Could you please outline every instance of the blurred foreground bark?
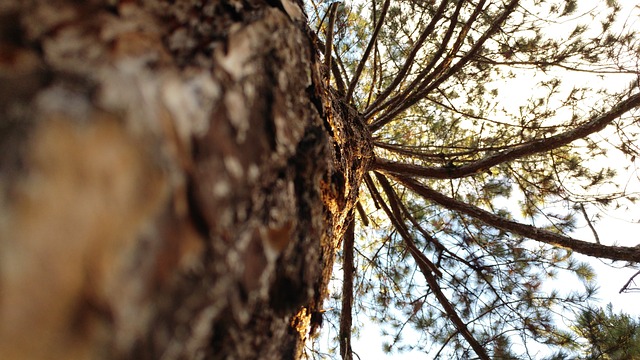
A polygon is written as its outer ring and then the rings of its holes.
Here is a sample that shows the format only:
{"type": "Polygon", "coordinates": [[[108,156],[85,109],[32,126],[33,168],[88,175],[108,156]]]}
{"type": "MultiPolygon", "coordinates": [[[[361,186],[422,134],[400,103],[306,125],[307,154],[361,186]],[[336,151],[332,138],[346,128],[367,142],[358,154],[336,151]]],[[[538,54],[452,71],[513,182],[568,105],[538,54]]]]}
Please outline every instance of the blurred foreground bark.
{"type": "Polygon", "coordinates": [[[2,359],[77,359],[88,358],[183,359],[204,358],[273,359],[299,358],[304,340],[318,323],[335,253],[371,152],[370,143],[357,116],[325,89],[322,66],[299,6],[289,0],[137,1],[8,1],[0,2],[0,352],[2,359]]]}

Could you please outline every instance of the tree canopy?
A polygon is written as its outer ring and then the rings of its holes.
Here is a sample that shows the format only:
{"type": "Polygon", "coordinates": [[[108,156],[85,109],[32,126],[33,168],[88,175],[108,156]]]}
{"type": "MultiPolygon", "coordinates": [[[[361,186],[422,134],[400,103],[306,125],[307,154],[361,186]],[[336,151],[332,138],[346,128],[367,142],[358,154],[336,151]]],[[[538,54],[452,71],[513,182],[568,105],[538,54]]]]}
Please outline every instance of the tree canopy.
{"type": "Polygon", "coordinates": [[[637,145],[640,98],[640,43],[637,5],[624,7],[613,0],[584,2],[569,0],[508,0],[446,1],[378,0],[335,3],[310,0],[306,4],[308,18],[324,54],[326,70],[339,98],[354,107],[370,129],[374,148],[373,164],[360,191],[359,215],[343,243],[333,297],[327,307],[328,330],[336,329],[336,350],[345,359],[352,359],[351,332],[365,321],[379,324],[387,340],[385,351],[419,350],[434,357],[496,359],[539,358],[540,347],[562,347],[573,341],[573,335],[557,321],[584,305],[596,291],[591,266],[571,256],[575,252],[632,266],[640,260],[637,239],[615,239],[597,230],[599,216],[610,210],[633,206],[638,195],[628,181],[638,181],[636,174],[619,181],[624,171],[633,174],[639,149],[637,145]],[[573,274],[576,283],[558,290],[551,281],[562,273],[573,274]],[[591,230],[592,239],[576,239],[572,234],[581,224],[591,230]],[[406,332],[411,332],[411,341],[404,341],[406,332]]]}

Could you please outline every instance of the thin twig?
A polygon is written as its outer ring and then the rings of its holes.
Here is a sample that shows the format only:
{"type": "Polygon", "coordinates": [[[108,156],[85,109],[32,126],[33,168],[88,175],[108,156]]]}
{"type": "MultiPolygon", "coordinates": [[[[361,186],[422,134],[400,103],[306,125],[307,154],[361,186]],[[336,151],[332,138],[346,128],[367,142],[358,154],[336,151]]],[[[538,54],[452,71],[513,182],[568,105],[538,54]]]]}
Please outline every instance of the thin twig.
{"type": "MultiPolygon", "coordinates": [[[[449,64],[443,61],[434,72],[441,75],[432,81],[428,80],[422,81],[415,91],[412,91],[410,96],[408,95],[397,105],[387,111],[379,118],[370,124],[370,129],[373,133],[394,119],[398,115],[422,99],[446,80],[465,66],[468,62],[472,60],[479,51],[483,48],[486,41],[499,30],[502,24],[515,9],[520,0],[513,0],[504,7],[504,11],[494,20],[487,31],[479,38],[468,52],[461,57],[459,61],[449,68],[449,64]],[[442,67],[443,64],[447,66],[447,71],[442,71],[446,67],[442,67]]],[[[470,26],[469,22],[465,25],[470,26]]]]}
{"type": "Polygon", "coordinates": [[[403,67],[389,86],[387,86],[371,105],[364,111],[365,118],[370,119],[376,113],[399,102],[403,99],[407,97],[432,69],[445,51],[449,41],[454,32],[459,12],[463,3],[462,1],[457,4],[453,14],[451,16],[449,27],[438,49],[432,56],[430,61],[420,72],[408,87],[402,92],[388,100],[386,100],[392,92],[398,87],[400,83],[406,79],[406,75],[409,70],[414,64],[413,60],[422,46],[427,37],[432,33],[436,25],[441,19],[448,1],[443,1],[429,24],[418,40],[407,58],[403,67]]]}
{"type": "MultiPolygon", "coordinates": [[[[475,338],[467,326],[459,316],[455,308],[449,301],[442,291],[438,283],[436,276],[440,277],[443,275],[428,258],[418,249],[406,230],[406,225],[402,221],[401,228],[396,228],[402,236],[411,254],[430,288],[445,311],[447,315],[470,345],[480,359],[487,360],[491,359],[484,348],[475,338]]],[[[398,197],[388,180],[381,173],[375,173],[376,177],[381,185],[388,199],[393,213],[390,217],[395,217],[396,222],[400,222],[401,211],[398,205],[399,201],[398,197]]]]}
{"type": "Polygon", "coordinates": [[[596,243],[601,244],[598,234],[591,221],[589,218],[583,203],[579,203],[580,207],[586,221],[594,236],[596,243]]]}
{"type": "Polygon", "coordinates": [[[402,213],[399,204],[400,200],[388,181],[382,174],[376,172],[375,174],[376,178],[381,185],[388,199],[391,211],[388,215],[394,226],[405,242],[411,254],[415,252],[420,254],[418,256],[420,261],[432,272],[441,278],[442,274],[441,271],[429,260],[425,257],[415,244],[402,217],[402,213]]]}
{"type": "Polygon", "coordinates": [[[368,59],[370,53],[377,39],[381,29],[390,4],[390,0],[386,0],[381,11],[380,19],[376,25],[373,33],[361,60],[360,61],[352,78],[347,91],[346,98],[347,100],[351,99],[353,92],[358,81],[362,71],[368,59]]]}
{"type": "Polygon", "coordinates": [[[640,275],[640,270],[634,274],[620,290],[619,293],[625,292],[627,291],[629,286],[632,282],[635,277],[639,275],[640,275]]]}

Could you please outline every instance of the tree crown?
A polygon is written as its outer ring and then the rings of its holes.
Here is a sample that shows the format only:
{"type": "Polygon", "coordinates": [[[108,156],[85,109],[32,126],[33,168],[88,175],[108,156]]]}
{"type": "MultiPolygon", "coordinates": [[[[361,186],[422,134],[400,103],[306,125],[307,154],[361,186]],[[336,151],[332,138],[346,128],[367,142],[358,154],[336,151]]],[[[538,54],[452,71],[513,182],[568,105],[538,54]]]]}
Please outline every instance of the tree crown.
{"type": "Polygon", "coordinates": [[[595,293],[594,272],[586,262],[577,260],[572,253],[634,264],[640,260],[640,251],[622,239],[600,238],[596,226],[600,215],[611,209],[633,206],[637,195],[629,185],[618,183],[622,171],[635,169],[638,110],[640,103],[638,62],[640,46],[637,30],[637,8],[623,6],[611,0],[578,5],[578,1],[508,0],[448,1],[375,0],[332,3],[309,1],[305,8],[322,48],[330,80],[341,100],[355,107],[372,133],[375,160],[362,186],[355,237],[345,239],[341,256],[343,289],[334,293],[334,303],[342,296],[342,305],[329,312],[339,319],[338,341],[343,358],[350,358],[351,315],[354,311],[381,325],[389,341],[384,347],[386,351],[419,350],[439,357],[495,359],[536,357],[527,349],[531,342],[560,347],[571,342],[572,334],[556,324],[569,308],[582,305],[595,293]],[[567,291],[546,285],[561,272],[570,272],[582,286],[567,291]],[[572,234],[578,226],[591,228],[593,239],[578,240],[572,234]],[[411,327],[415,338],[406,343],[401,336],[411,327]],[[612,153],[625,164],[606,162],[612,153]]]}

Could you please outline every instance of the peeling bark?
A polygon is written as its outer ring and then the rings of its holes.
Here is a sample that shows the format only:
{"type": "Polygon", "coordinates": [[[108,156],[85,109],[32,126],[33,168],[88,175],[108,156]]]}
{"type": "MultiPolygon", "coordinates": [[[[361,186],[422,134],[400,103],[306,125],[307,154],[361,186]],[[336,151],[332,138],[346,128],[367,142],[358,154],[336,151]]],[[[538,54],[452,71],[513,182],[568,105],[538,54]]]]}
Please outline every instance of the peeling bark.
{"type": "Polygon", "coordinates": [[[116,358],[161,359],[198,358],[283,359],[300,357],[305,339],[313,332],[325,297],[338,240],[344,236],[363,173],[371,159],[371,140],[360,116],[328,90],[322,81],[324,70],[299,5],[290,1],[231,0],[162,2],[158,1],[11,1],[0,6],[0,292],[0,353],[9,358],[116,358]]]}

